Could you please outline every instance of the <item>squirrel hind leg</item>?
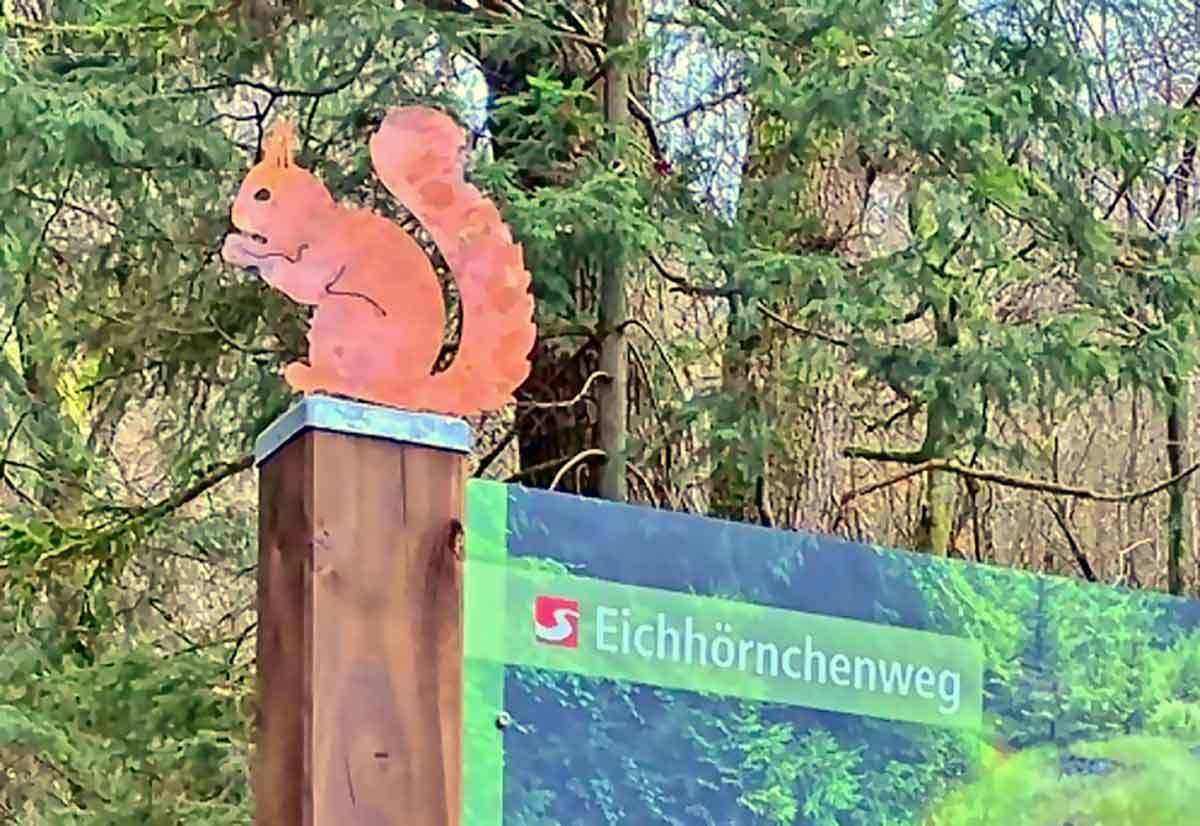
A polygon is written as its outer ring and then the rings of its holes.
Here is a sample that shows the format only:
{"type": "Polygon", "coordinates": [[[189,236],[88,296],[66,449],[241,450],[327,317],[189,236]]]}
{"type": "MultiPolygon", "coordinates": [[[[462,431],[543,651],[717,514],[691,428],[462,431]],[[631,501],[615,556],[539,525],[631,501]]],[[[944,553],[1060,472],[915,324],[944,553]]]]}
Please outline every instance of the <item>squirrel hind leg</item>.
{"type": "Polygon", "coordinates": [[[322,370],[317,366],[301,362],[294,362],[287,365],[282,371],[286,382],[293,389],[299,392],[308,394],[312,393],[323,392],[334,394],[347,394],[348,390],[343,386],[344,382],[332,373],[322,370]]]}

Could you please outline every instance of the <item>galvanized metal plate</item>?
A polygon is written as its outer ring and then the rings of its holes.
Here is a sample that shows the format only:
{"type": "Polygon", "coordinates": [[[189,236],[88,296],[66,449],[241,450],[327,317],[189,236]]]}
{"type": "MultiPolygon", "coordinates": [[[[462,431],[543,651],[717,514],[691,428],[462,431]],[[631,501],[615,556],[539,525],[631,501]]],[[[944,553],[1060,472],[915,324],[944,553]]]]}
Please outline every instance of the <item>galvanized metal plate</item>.
{"type": "Polygon", "coordinates": [[[472,445],[472,432],[466,421],[459,418],[428,413],[421,413],[374,405],[323,395],[313,395],[304,398],[279,418],[258,437],[255,447],[255,464],[261,464],[294,437],[307,430],[318,430],[370,437],[464,453],[468,453],[472,445]]]}

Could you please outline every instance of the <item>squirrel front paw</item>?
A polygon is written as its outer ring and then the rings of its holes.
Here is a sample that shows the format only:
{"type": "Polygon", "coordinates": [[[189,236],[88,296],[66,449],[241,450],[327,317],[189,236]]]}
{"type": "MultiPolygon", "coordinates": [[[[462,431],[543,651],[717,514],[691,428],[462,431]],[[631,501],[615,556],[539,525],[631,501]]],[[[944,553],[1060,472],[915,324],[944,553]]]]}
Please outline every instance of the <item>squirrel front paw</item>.
{"type": "Polygon", "coordinates": [[[221,251],[221,257],[225,262],[236,265],[242,265],[245,255],[242,245],[244,239],[240,234],[232,233],[225,237],[221,251]]]}
{"type": "Polygon", "coordinates": [[[221,257],[227,263],[246,268],[252,267],[261,271],[263,264],[261,256],[253,254],[247,247],[251,242],[247,236],[237,233],[230,233],[224,240],[221,251],[221,257]]]}

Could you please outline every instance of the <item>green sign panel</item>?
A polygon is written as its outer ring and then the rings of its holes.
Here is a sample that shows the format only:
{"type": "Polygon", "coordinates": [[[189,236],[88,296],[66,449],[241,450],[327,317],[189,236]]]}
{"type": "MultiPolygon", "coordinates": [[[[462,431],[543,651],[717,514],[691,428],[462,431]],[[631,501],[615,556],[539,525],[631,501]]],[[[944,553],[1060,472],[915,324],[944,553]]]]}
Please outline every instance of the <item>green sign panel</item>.
{"type": "Polygon", "coordinates": [[[1193,822],[1200,807],[1200,603],[1143,591],[1130,591],[829,539],[475,481],[468,487],[465,580],[465,676],[464,823],[473,826],[657,826],[769,824],[773,826],[1172,826],[1193,822]]]}
{"type": "Polygon", "coordinates": [[[979,727],[982,710],[982,652],[978,642],[949,636],[582,577],[474,563],[468,573],[469,600],[500,609],[468,642],[468,658],[702,692],[935,725],[979,727]]]}

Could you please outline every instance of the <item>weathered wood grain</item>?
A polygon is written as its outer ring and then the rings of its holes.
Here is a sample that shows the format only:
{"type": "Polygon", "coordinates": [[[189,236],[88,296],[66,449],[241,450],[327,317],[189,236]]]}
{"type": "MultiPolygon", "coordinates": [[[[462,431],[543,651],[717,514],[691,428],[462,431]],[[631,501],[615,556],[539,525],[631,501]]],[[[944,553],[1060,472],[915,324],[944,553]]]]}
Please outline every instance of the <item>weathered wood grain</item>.
{"type": "Polygon", "coordinates": [[[463,457],[456,453],[355,436],[309,431],[290,442],[263,465],[261,483],[259,664],[260,698],[256,767],[256,826],[458,826],[461,797],[462,569],[457,539],[462,517],[463,457]]]}

